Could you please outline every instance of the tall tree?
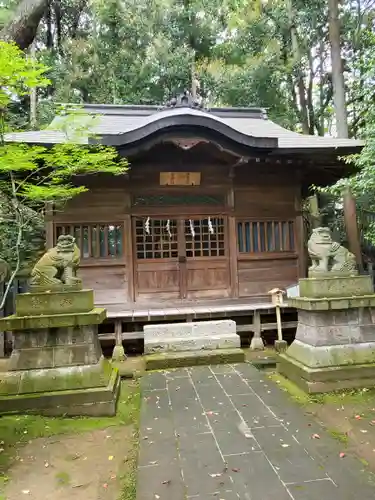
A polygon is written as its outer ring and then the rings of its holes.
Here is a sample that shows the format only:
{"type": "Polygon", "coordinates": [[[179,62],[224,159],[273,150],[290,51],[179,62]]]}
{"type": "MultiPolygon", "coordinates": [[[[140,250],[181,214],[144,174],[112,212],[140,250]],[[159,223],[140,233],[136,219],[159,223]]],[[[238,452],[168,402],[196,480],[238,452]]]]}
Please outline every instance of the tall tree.
{"type": "Polygon", "coordinates": [[[16,43],[21,50],[27,49],[33,42],[36,36],[39,24],[45,13],[48,5],[48,0],[22,0],[8,23],[3,28],[0,32],[0,39],[7,41],[16,43]]]}
{"type": "Polygon", "coordinates": [[[345,84],[343,66],[341,52],[341,46],[339,10],[339,0],[328,0],[329,26],[329,34],[331,50],[332,73],[332,77],[334,93],[333,95],[335,111],[337,133],[338,137],[347,138],[348,136],[348,130],[347,109],[345,95],[345,84]]]}

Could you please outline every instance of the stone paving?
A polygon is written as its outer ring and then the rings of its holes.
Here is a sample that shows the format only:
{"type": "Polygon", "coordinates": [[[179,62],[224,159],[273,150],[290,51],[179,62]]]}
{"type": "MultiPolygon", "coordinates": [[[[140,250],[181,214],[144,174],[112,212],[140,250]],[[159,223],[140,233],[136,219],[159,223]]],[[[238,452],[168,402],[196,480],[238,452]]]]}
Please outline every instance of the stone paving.
{"type": "Polygon", "coordinates": [[[142,395],[137,500],[181,500],[186,499],[209,500],[355,500],[375,500],[375,482],[358,459],[349,455],[340,459],[341,445],[318,426],[303,410],[261,372],[249,364],[195,367],[162,372],[151,372],[142,379],[142,395]]]}

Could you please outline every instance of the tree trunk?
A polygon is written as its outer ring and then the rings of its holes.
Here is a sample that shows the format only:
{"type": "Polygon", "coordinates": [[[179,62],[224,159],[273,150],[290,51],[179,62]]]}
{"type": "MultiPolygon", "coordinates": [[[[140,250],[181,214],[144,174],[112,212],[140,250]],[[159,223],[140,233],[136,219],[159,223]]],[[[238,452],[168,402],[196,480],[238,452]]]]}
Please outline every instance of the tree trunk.
{"type": "Polygon", "coordinates": [[[287,8],[291,41],[293,58],[296,74],[298,94],[299,99],[300,117],[303,134],[309,135],[310,130],[308,116],[308,109],[306,95],[306,89],[303,72],[301,68],[301,52],[295,22],[292,0],[288,0],[286,4],[287,8]]]}
{"type": "Polygon", "coordinates": [[[11,21],[0,31],[0,39],[16,43],[20,49],[25,50],[32,44],[36,35],[39,24],[47,8],[48,0],[21,0],[21,2],[17,9],[15,14],[11,21]]]}
{"type": "Polygon", "coordinates": [[[332,74],[334,94],[334,104],[336,120],[337,136],[343,138],[347,138],[348,134],[347,111],[345,97],[345,86],[341,54],[339,8],[339,0],[328,0],[329,22],[329,35],[331,48],[332,74]]]}

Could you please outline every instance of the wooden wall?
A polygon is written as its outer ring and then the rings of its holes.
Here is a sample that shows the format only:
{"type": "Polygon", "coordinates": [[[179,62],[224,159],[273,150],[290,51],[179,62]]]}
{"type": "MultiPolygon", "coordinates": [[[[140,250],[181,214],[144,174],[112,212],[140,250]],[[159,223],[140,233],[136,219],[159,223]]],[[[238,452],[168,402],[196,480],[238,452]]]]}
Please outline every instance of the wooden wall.
{"type": "Polygon", "coordinates": [[[217,275],[221,284],[214,280],[215,270],[211,267],[215,261],[192,260],[188,275],[192,276],[191,297],[264,297],[270,289],[294,284],[305,272],[300,191],[296,174],[292,172],[277,172],[273,166],[262,167],[258,164],[246,165],[235,170],[228,165],[207,163],[203,166],[201,158],[196,164],[180,161],[178,165],[134,164],[127,178],[93,178],[89,181],[90,190],[69,202],[61,209],[55,210],[52,223],[54,239],[63,231],[71,232],[86,240],[80,272],[85,285],[95,290],[97,302],[103,304],[125,304],[135,299],[156,300],[178,299],[181,284],[172,264],[159,263],[159,274],[155,274],[155,265],[149,260],[141,262],[135,259],[134,222],[136,217],[172,217],[178,214],[187,218],[196,214],[224,217],[226,227],[226,258],[218,260],[217,275]],[[132,206],[135,196],[169,193],[182,194],[220,194],[223,198],[223,206],[132,206]],[[202,181],[200,186],[175,189],[159,186],[159,171],[177,170],[202,171],[202,181]],[[208,287],[199,294],[199,280],[193,272],[200,274],[206,269],[213,273],[208,278],[208,287]],[[228,273],[227,280],[223,273],[228,273]]]}

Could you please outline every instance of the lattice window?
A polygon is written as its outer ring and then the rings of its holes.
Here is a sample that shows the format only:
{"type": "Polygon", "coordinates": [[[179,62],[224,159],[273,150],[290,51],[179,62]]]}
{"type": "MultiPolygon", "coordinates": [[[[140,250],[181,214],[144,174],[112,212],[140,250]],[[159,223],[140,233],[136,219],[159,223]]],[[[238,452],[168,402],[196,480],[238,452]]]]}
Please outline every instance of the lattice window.
{"type": "Polygon", "coordinates": [[[123,254],[123,226],[120,224],[112,224],[104,223],[102,224],[72,224],[56,225],[55,230],[55,238],[62,234],[70,234],[75,237],[77,246],[81,249],[81,259],[96,258],[120,258],[123,254]]]}
{"type": "Polygon", "coordinates": [[[204,218],[202,219],[197,219],[185,220],[186,257],[217,257],[225,255],[225,227],[223,218],[204,218]]]}
{"type": "Polygon", "coordinates": [[[137,219],[135,222],[136,242],[135,240],[137,259],[158,259],[177,258],[178,254],[177,231],[177,224],[176,220],[158,219],[137,219]]]}
{"type": "Polygon", "coordinates": [[[238,243],[238,252],[243,253],[274,252],[295,251],[294,234],[294,225],[293,221],[264,221],[260,222],[248,221],[238,221],[237,225],[238,243]]]}

